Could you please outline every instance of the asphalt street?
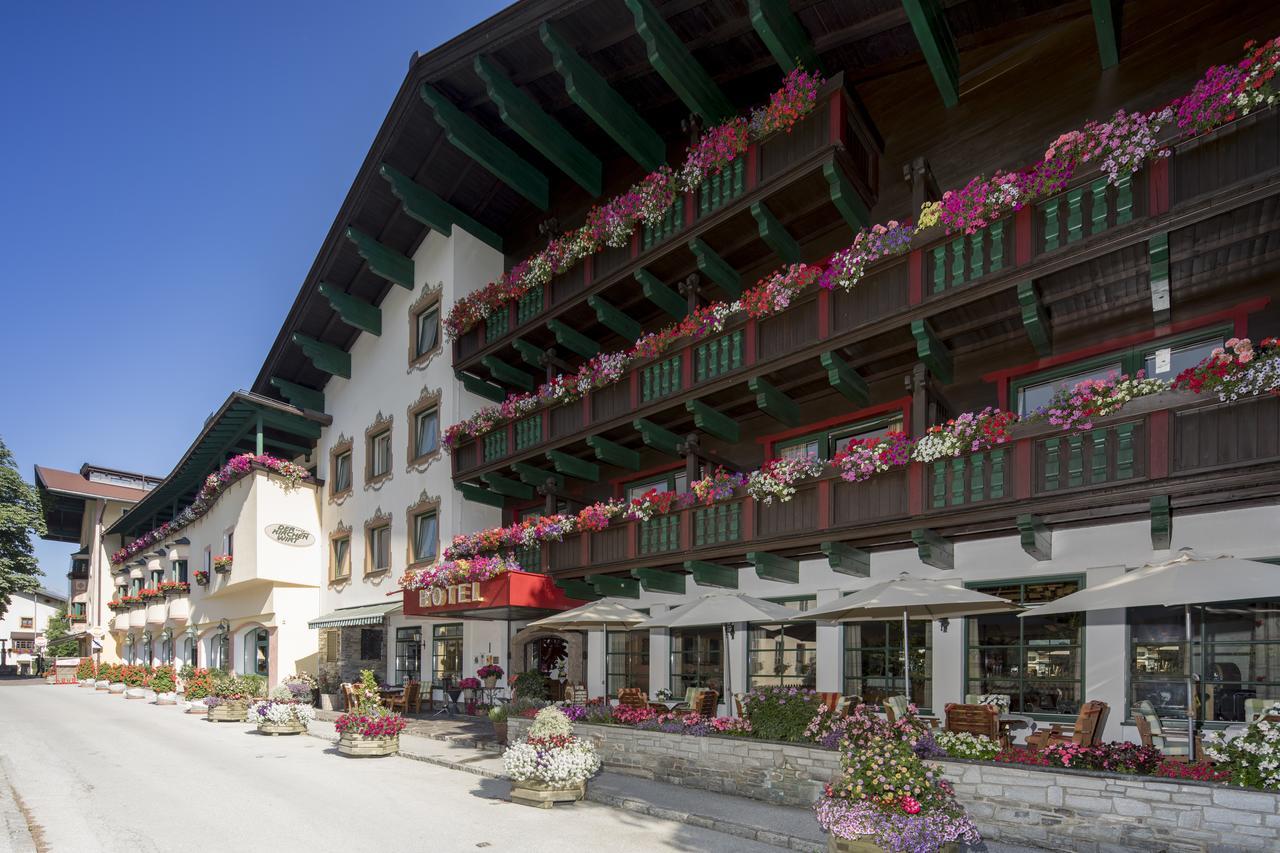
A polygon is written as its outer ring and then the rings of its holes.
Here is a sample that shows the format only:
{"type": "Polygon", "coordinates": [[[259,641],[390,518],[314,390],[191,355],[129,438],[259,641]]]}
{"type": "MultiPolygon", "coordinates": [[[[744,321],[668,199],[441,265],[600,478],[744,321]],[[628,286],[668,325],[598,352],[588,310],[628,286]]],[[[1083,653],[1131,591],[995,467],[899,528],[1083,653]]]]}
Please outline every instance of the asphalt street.
{"type": "Polygon", "coordinates": [[[0,849],[62,853],[237,850],[378,852],[487,850],[492,851],[731,851],[747,853],[777,849],[708,830],[587,802],[545,811],[506,802],[507,783],[404,758],[350,759],[337,755],[329,741],[306,735],[274,738],[257,734],[243,724],[214,724],[179,710],[76,687],[7,681],[0,686],[0,849]]]}

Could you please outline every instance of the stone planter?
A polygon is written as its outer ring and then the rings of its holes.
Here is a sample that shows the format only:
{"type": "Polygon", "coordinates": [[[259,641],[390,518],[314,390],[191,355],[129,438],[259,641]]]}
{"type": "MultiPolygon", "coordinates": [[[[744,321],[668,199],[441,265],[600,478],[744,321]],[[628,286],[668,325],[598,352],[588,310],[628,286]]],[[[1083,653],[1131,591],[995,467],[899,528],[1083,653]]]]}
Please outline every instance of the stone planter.
{"type": "Polygon", "coordinates": [[[390,737],[367,738],[361,735],[347,732],[340,735],[337,746],[338,753],[352,757],[377,757],[397,754],[399,747],[399,735],[390,737]]]}
{"type": "Polygon", "coordinates": [[[207,713],[207,719],[212,722],[246,722],[247,712],[248,703],[240,700],[233,700],[208,708],[207,713]]]}
{"type": "MultiPolygon", "coordinates": [[[[827,853],[876,853],[885,849],[867,840],[854,840],[839,838],[831,834],[828,838],[827,853]]],[[[960,848],[956,843],[948,843],[938,849],[943,853],[957,853],[960,848]]]]}
{"type": "Polygon", "coordinates": [[[492,723],[496,741],[500,744],[508,744],[508,724],[506,720],[492,723]]]}
{"type": "Polygon", "coordinates": [[[160,705],[177,705],[177,694],[173,692],[163,692],[161,693],[157,693],[155,699],[155,704],[160,705]]]}
{"type": "Polygon", "coordinates": [[[97,681],[90,679],[78,682],[79,687],[84,688],[90,689],[94,689],[97,681]]]}
{"type": "Polygon", "coordinates": [[[257,731],[260,733],[274,736],[283,735],[295,735],[304,733],[308,730],[306,724],[302,722],[282,724],[277,724],[264,721],[257,724],[257,731]]]}
{"type": "Polygon", "coordinates": [[[95,682],[95,690],[105,692],[109,691],[110,686],[108,681],[104,680],[99,680],[95,682]]]}
{"type": "Polygon", "coordinates": [[[126,685],[121,682],[109,684],[109,692],[114,695],[123,695],[126,691],[126,685]]]}
{"type": "Polygon", "coordinates": [[[585,781],[577,784],[549,783],[532,780],[511,781],[511,802],[549,810],[556,803],[571,803],[584,799],[586,785],[585,781]]]}
{"type": "Polygon", "coordinates": [[[487,689],[495,689],[497,682],[497,676],[488,676],[483,679],[484,687],[487,689]]]}
{"type": "Polygon", "coordinates": [[[208,710],[203,699],[199,699],[186,703],[185,713],[192,714],[206,715],[208,710]]]}
{"type": "Polygon", "coordinates": [[[147,698],[145,689],[140,687],[130,687],[126,689],[125,694],[126,699],[134,700],[147,698]]]}
{"type": "Polygon", "coordinates": [[[319,693],[319,709],[329,711],[341,711],[341,700],[339,694],[335,693],[319,693]]]}

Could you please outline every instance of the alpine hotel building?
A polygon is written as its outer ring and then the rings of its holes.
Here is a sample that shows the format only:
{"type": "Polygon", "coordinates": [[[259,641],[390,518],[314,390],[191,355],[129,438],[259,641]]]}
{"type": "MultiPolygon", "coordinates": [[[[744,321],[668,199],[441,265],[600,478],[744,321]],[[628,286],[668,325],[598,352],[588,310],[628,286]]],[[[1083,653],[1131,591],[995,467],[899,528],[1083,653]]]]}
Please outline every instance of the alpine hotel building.
{"type": "MultiPolygon", "coordinates": [[[[114,617],[115,647],[158,656],[159,638],[194,643],[195,659],[281,675],[306,667],[336,682],[371,666],[387,682],[467,677],[489,661],[513,674],[532,667],[587,685],[589,695],[712,684],[724,695],[778,683],[879,699],[904,692],[899,623],[753,625],[609,633],[530,630],[529,620],[607,594],[654,615],[714,590],[733,589],[803,610],[902,572],[947,577],[1033,607],[1189,546],[1202,554],[1280,561],[1280,398],[1268,394],[1229,402],[1176,390],[1141,397],[1077,430],[1034,419],[1011,425],[1007,441],[957,456],[899,464],[853,483],[830,466],[797,482],[790,500],[761,501],[739,486],[713,502],[679,501],[666,510],[499,550],[522,570],[473,579],[461,568],[434,588],[401,590],[401,577],[439,567],[454,536],[655,493],[682,492],[717,469],[748,474],[772,459],[830,461],[852,441],[898,432],[919,439],[934,425],[989,407],[1028,416],[1072,383],[1124,373],[1169,380],[1231,339],[1280,333],[1280,119],[1272,106],[1190,138],[1168,121],[1162,155],[1114,181],[1095,162],[1076,169],[1060,188],[968,232],[921,226],[868,265],[853,288],[801,287],[776,311],[725,313],[714,327],[630,358],[577,392],[472,417],[679,321],[750,294],[756,283],[790,264],[823,264],[872,224],[917,222],[922,205],[981,176],[1035,165],[1062,132],[1127,111],[1153,111],[1188,91],[1210,65],[1237,62],[1244,42],[1280,33],[1280,8],[1256,1],[1215,7],[1155,2],[851,0],[527,0],[415,59],[256,379],[215,414],[176,469],[105,531],[124,544],[176,516],[231,455],[263,452],[299,463],[313,474],[296,488],[261,468],[225,488],[201,517],[118,568],[123,587],[213,569],[213,557],[233,554],[230,570],[191,590],[186,613],[137,608],[114,617]],[[678,173],[692,139],[767,102],[795,68],[822,74],[814,98],[784,131],[748,134],[743,151],[626,234],[498,297],[487,287],[505,273],[518,283],[588,215],[667,163],[678,173]],[[285,545],[270,532],[281,524],[307,534],[285,545]],[[726,654],[735,684],[720,685],[726,654]]],[[[912,699],[928,710],[979,693],[1010,693],[1015,711],[1069,723],[1087,698],[1112,706],[1106,739],[1123,738],[1130,703],[1149,698],[1163,714],[1185,707],[1181,612],[1159,608],[1047,617],[995,616],[912,625],[912,699]]],[[[1265,600],[1204,609],[1196,629],[1197,704],[1207,724],[1242,718],[1245,697],[1280,698],[1280,607],[1265,600]]]]}

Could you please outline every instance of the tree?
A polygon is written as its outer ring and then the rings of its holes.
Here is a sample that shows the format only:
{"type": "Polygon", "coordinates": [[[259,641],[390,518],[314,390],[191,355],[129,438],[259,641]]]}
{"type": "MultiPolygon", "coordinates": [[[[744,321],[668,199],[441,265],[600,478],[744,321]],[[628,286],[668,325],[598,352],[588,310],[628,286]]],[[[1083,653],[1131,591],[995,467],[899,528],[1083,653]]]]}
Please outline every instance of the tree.
{"type": "Polygon", "coordinates": [[[65,639],[69,632],[69,624],[67,616],[67,608],[63,605],[49,620],[45,632],[45,637],[48,643],[45,653],[48,658],[72,657],[78,654],[78,642],[73,639],[65,639]]]}
{"type": "Polygon", "coordinates": [[[33,591],[38,588],[41,574],[34,556],[31,533],[42,536],[47,532],[40,502],[34,488],[22,480],[11,452],[0,438],[0,616],[4,615],[14,594],[33,591]]]}

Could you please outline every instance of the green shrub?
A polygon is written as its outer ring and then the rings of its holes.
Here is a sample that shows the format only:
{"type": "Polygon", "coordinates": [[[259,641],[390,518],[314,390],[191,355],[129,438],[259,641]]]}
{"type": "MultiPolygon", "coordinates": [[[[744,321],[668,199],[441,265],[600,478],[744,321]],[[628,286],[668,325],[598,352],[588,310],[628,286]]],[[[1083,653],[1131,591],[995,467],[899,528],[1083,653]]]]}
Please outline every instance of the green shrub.
{"type": "Polygon", "coordinates": [[[547,678],[535,670],[527,670],[516,676],[513,688],[516,696],[527,699],[544,700],[548,698],[548,689],[547,678]]]}
{"type": "Polygon", "coordinates": [[[767,687],[753,690],[742,697],[743,715],[749,720],[754,736],[762,739],[782,741],[806,741],[806,728],[817,714],[822,703],[816,692],[808,689],[780,687],[767,687]]]}
{"type": "Polygon", "coordinates": [[[154,691],[158,693],[172,693],[176,688],[176,680],[173,667],[168,665],[163,665],[156,668],[152,673],[148,682],[148,686],[154,691]]]}

